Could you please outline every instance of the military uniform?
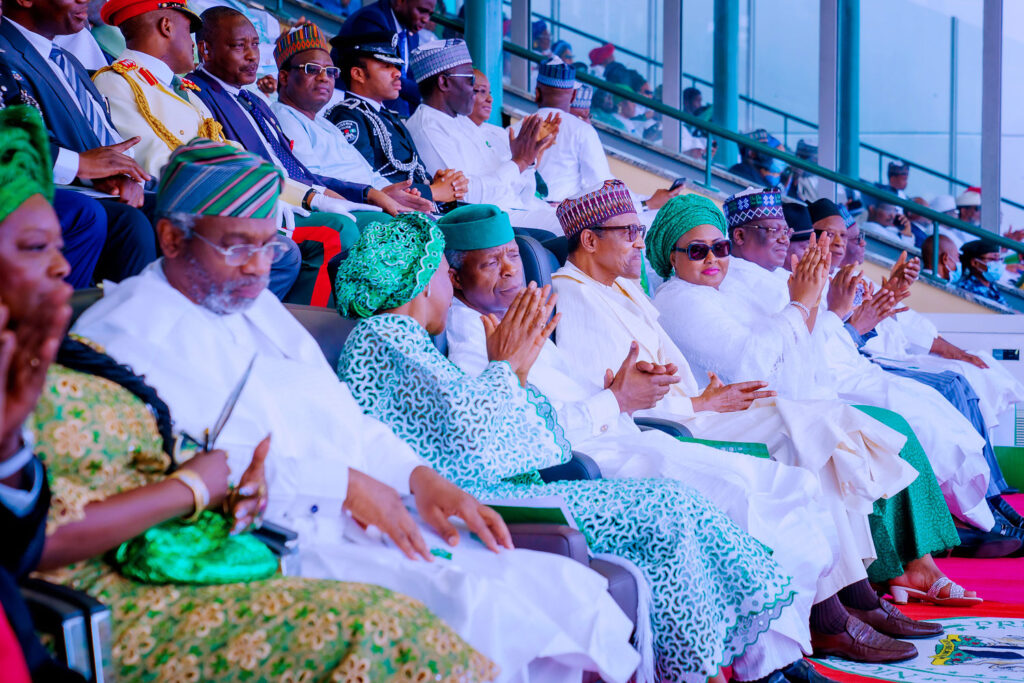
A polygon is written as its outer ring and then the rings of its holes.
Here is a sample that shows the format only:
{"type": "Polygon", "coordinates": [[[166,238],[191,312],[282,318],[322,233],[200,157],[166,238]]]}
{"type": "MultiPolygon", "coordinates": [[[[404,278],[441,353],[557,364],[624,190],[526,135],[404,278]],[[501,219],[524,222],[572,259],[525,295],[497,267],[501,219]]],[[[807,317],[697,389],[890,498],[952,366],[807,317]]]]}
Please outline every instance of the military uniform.
{"type": "Polygon", "coordinates": [[[401,118],[395,113],[382,106],[376,110],[371,103],[360,97],[350,95],[327,113],[326,118],[345,135],[346,140],[356,148],[370,164],[372,168],[392,183],[402,182],[409,179],[418,184],[429,185],[431,180],[418,156],[412,137],[401,118]]]}
{"type": "Polygon", "coordinates": [[[126,50],[121,57],[110,66],[99,70],[93,78],[95,85],[109,102],[111,118],[118,132],[126,139],[137,136],[142,140],[133,148],[136,162],[155,178],[159,176],[172,151],[196,137],[204,137],[219,141],[224,141],[221,127],[195,93],[200,89],[195,84],[172,74],[169,67],[157,58],[134,50],[126,50]]]}

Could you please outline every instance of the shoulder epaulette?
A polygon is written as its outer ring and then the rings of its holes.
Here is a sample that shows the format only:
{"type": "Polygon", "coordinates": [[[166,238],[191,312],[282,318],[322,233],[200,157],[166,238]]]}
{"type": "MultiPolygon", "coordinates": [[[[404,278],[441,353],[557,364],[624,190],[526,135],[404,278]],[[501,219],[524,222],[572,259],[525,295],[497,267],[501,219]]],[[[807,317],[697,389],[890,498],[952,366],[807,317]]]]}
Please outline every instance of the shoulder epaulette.
{"type": "Polygon", "coordinates": [[[201,89],[196,83],[189,79],[185,78],[181,78],[180,83],[183,88],[197,92],[201,92],[201,89]]]}
{"type": "Polygon", "coordinates": [[[121,59],[114,62],[111,66],[113,70],[123,75],[133,70],[139,69],[139,65],[131,59],[121,59]]]}

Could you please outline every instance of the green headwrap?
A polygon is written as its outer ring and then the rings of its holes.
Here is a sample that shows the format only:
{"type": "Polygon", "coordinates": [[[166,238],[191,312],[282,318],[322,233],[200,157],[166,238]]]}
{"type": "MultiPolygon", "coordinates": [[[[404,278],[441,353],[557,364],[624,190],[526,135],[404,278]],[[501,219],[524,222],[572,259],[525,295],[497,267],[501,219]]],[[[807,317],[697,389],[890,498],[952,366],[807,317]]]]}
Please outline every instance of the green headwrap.
{"type": "Polygon", "coordinates": [[[647,256],[656,273],[663,278],[669,278],[673,271],[671,255],[676,243],[684,234],[701,225],[710,225],[718,229],[725,235],[727,230],[724,214],[712,200],[699,194],[692,193],[671,198],[658,212],[645,240],[647,256]]]}
{"type": "Polygon", "coordinates": [[[398,307],[415,298],[426,286],[440,265],[445,245],[444,237],[437,225],[426,215],[419,213],[405,213],[385,223],[374,223],[367,226],[340,266],[335,285],[337,307],[342,316],[366,318],[380,311],[398,307]]]}
{"type": "Polygon", "coordinates": [[[0,110],[0,221],[4,220],[30,197],[37,194],[42,195],[48,202],[52,202],[54,192],[48,139],[44,123],[38,111],[30,106],[15,106],[0,110]]]}
{"type": "Polygon", "coordinates": [[[470,251],[490,248],[506,244],[514,240],[515,235],[511,226],[509,216],[497,206],[486,204],[470,204],[455,209],[444,216],[437,222],[445,237],[446,248],[461,251],[470,251]]]}

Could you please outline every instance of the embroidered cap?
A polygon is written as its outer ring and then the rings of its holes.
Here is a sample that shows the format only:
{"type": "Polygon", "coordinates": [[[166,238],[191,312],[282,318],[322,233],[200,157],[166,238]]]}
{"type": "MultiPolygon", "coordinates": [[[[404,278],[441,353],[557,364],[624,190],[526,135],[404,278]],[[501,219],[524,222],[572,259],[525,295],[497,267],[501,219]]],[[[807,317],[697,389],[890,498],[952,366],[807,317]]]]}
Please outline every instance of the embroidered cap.
{"type": "Polygon", "coordinates": [[[592,229],[617,216],[637,212],[627,186],[620,179],[606,180],[601,187],[596,190],[563,200],[556,209],[556,215],[566,236],[571,238],[586,229],[592,229]]]}
{"type": "Polygon", "coordinates": [[[445,238],[435,222],[424,214],[412,212],[399,215],[387,222],[374,223],[366,227],[339,268],[335,284],[335,292],[338,311],[345,317],[367,318],[383,310],[393,309],[410,301],[422,292],[440,266],[445,246],[445,238]]]}
{"type": "Polygon", "coordinates": [[[809,212],[812,223],[816,223],[827,218],[835,216],[843,217],[839,205],[827,198],[820,198],[809,205],[809,212]]]}
{"type": "Polygon", "coordinates": [[[818,156],[818,146],[807,143],[802,139],[798,141],[796,149],[796,154],[799,158],[811,161],[817,164],[818,156]]]}
{"type": "Polygon", "coordinates": [[[196,138],[174,151],[164,169],[157,188],[156,215],[178,212],[194,215],[261,219],[274,216],[283,181],[283,174],[276,166],[251,153],[237,149],[229,145],[204,138],[196,138]]]}
{"type": "Polygon", "coordinates": [[[599,47],[593,48],[588,55],[592,65],[602,65],[614,59],[614,45],[610,43],[607,43],[599,47]]]}
{"type": "Polygon", "coordinates": [[[537,84],[560,89],[570,89],[574,88],[576,84],[575,77],[576,70],[574,65],[567,64],[560,58],[555,56],[540,65],[537,78],[537,84]]]}
{"type": "Polygon", "coordinates": [[[755,220],[766,218],[785,220],[780,191],[775,188],[762,189],[754,188],[748,188],[747,190],[731,196],[726,200],[723,207],[729,228],[738,227],[755,220]]]}
{"type": "Polygon", "coordinates": [[[593,88],[586,84],[578,84],[573,96],[570,108],[585,111],[590,111],[593,97],[593,88]]]}
{"type": "Polygon", "coordinates": [[[460,39],[450,39],[442,41],[434,41],[415,50],[410,57],[410,68],[416,82],[420,83],[432,77],[459,66],[467,64],[472,66],[472,59],[465,41],[460,39]]]}
{"type": "Polygon", "coordinates": [[[315,24],[306,24],[296,27],[280,36],[275,43],[274,52],[275,61],[279,69],[286,62],[295,55],[308,50],[318,49],[330,53],[330,46],[320,29],[315,24]]]}
{"type": "Polygon", "coordinates": [[[186,1],[171,0],[167,1],[153,0],[108,0],[101,8],[100,15],[103,22],[111,26],[119,27],[123,22],[146,13],[163,9],[170,9],[178,11],[186,15],[190,22],[190,32],[195,33],[202,27],[202,21],[199,15],[189,7],[186,1]]]}

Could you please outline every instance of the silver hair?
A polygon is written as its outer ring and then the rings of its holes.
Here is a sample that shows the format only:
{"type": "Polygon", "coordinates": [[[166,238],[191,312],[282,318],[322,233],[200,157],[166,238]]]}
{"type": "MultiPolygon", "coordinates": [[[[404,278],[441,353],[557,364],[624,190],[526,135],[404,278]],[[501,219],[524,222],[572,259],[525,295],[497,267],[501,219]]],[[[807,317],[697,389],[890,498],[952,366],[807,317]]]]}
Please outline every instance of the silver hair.
{"type": "Polygon", "coordinates": [[[451,249],[444,249],[444,255],[450,267],[457,271],[461,271],[462,267],[463,267],[467,251],[451,249]]]}
{"type": "Polygon", "coordinates": [[[194,214],[173,211],[164,213],[158,216],[158,219],[166,219],[177,227],[183,234],[186,239],[191,238],[196,222],[199,217],[194,214]]]}

